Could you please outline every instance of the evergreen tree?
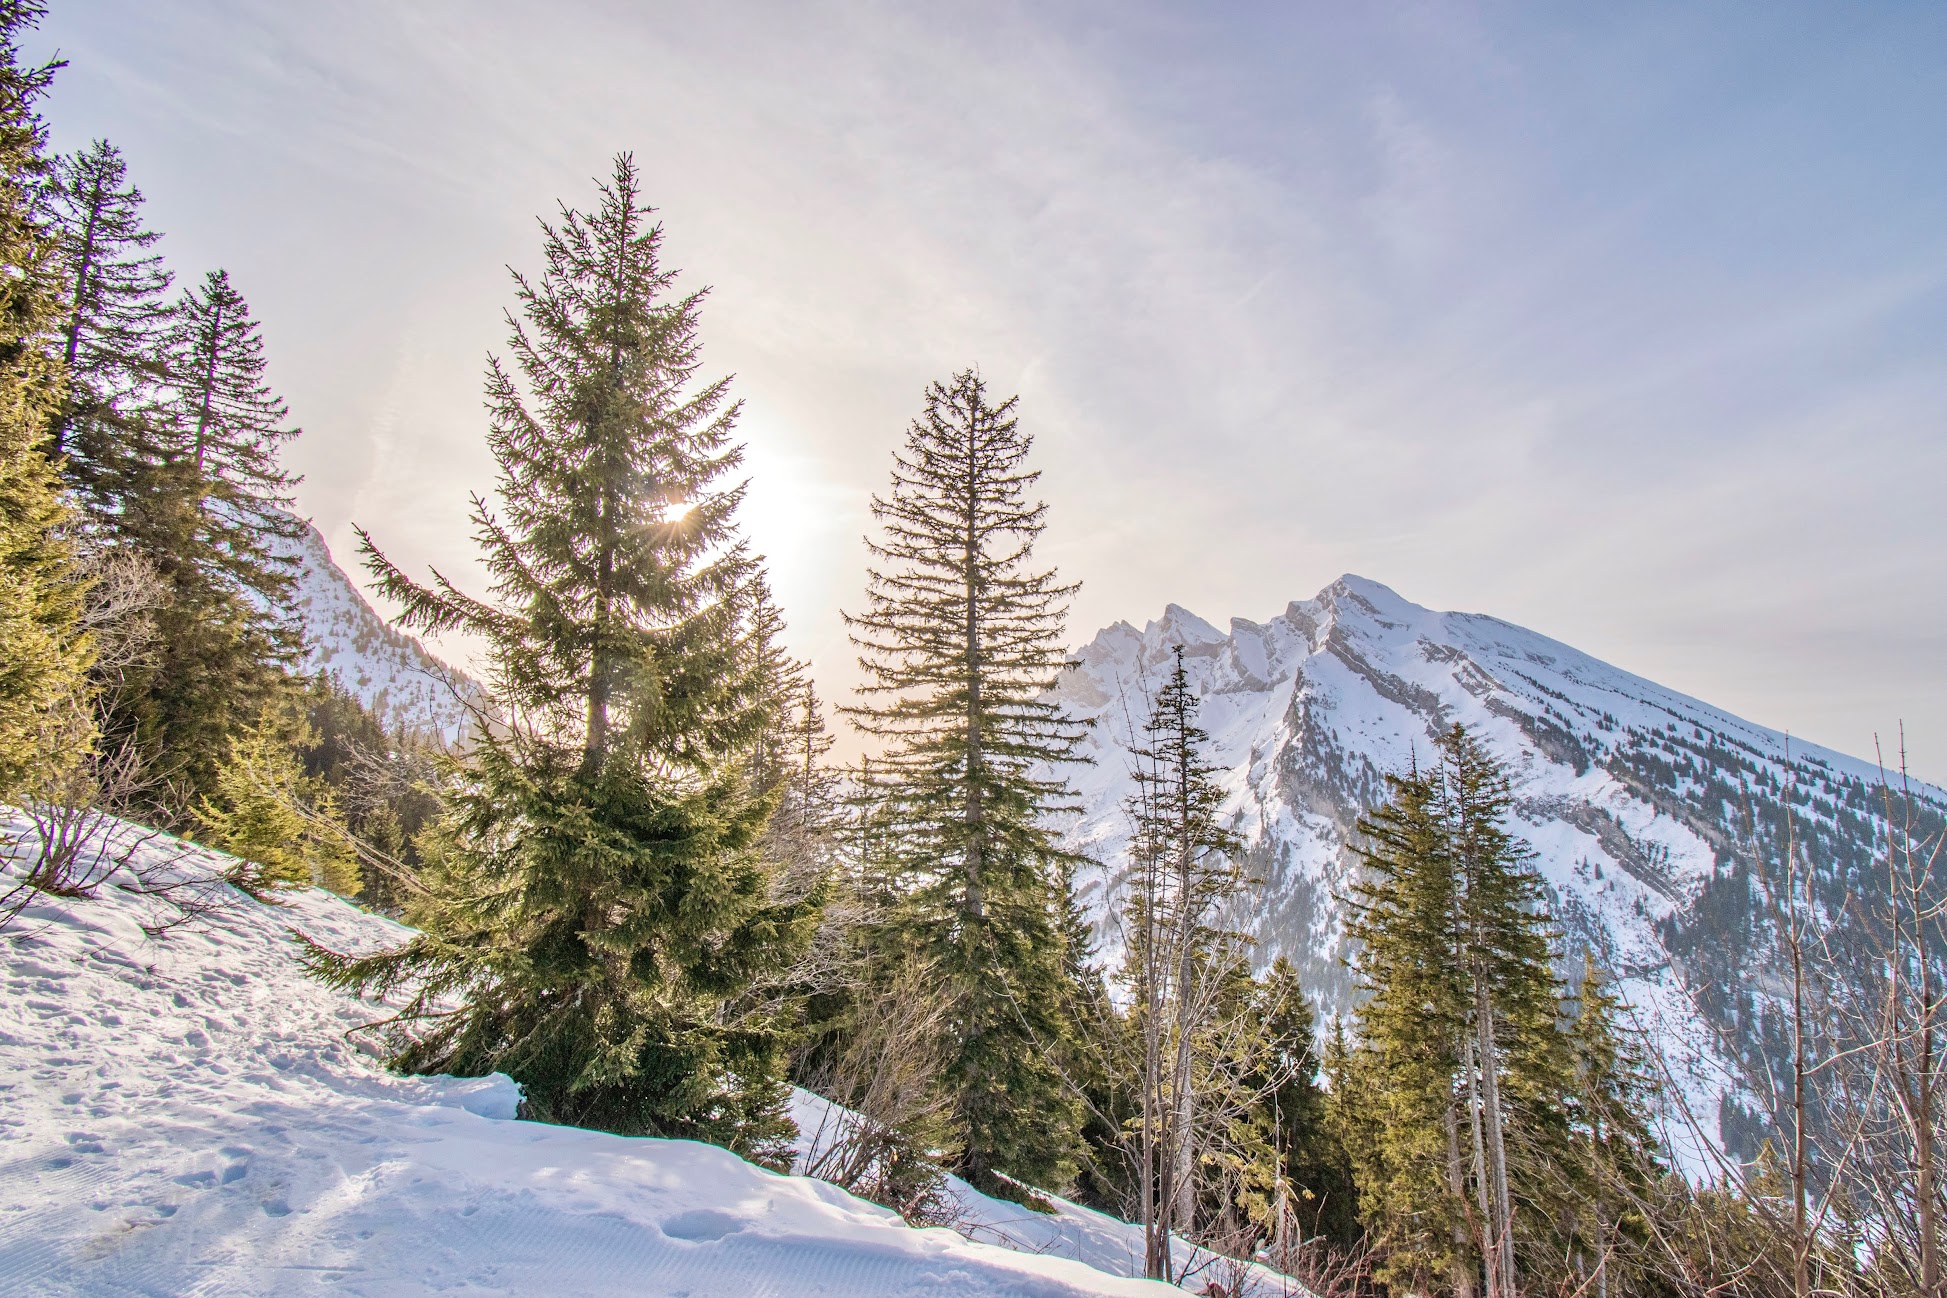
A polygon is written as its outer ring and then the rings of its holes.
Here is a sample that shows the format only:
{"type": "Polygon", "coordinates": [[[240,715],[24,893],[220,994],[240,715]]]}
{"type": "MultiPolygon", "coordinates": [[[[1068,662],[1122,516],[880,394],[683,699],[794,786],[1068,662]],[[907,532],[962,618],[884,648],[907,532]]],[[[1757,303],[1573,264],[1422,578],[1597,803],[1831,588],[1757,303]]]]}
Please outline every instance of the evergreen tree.
{"type": "Polygon", "coordinates": [[[1570,1209],[1566,1231],[1578,1244],[1573,1258],[1576,1286],[1596,1298],[1635,1291],[1652,1271],[1651,1258],[1655,1227],[1647,1208],[1656,1202],[1656,1185],[1665,1174],[1658,1145],[1647,1118],[1658,1087],[1642,1045],[1620,1021],[1623,1001],[1586,954],[1570,1038],[1575,1060],[1575,1086],[1570,1096],[1576,1139],[1581,1158],[1563,1200],[1570,1209]]]}
{"type": "Polygon", "coordinates": [[[144,756],[149,815],[165,823],[184,823],[187,809],[212,794],[231,739],[249,730],[258,714],[288,701],[284,671],[296,659],[296,632],[281,612],[293,577],[289,549],[301,525],[287,513],[293,480],[277,466],[278,448],[293,435],[284,406],[266,386],[263,339],[246,306],[221,271],[171,304],[166,297],[171,279],[152,249],[158,236],[141,221],[141,198],[117,149],[101,141],[58,162],[42,201],[59,236],[62,310],[59,345],[73,372],[68,396],[50,416],[50,432],[65,451],[66,472],[97,544],[133,552],[156,572],[163,595],[155,612],[158,652],[117,694],[105,722],[115,744],[133,739],[144,756]]]}
{"type": "Polygon", "coordinates": [[[23,67],[17,41],[44,12],[39,4],[0,0],[0,796],[14,794],[64,755],[48,753],[39,741],[44,716],[73,695],[87,666],[87,643],[78,630],[83,593],[70,548],[68,511],[59,491],[55,465],[47,457],[47,432],[63,393],[63,373],[53,345],[59,318],[56,243],[35,219],[33,190],[46,173],[42,129],[34,107],[50,82],[54,66],[23,67]]]}
{"type": "Polygon", "coordinates": [[[1563,989],[1553,970],[1543,888],[1526,852],[1505,829],[1513,798],[1505,774],[1465,728],[1455,724],[1440,739],[1450,841],[1459,889],[1457,958],[1467,973],[1472,1003],[1461,1052],[1476,1158],[1476,1197],[1482,1223],[1488,1298],[1512,1298],[1519,1286],[1521,1245],[1543,1271],[1555,1271],[1562,1253],[1551,1206],[1526,1196],[1520,1206],[1527,1219],[1516,1221],[1512,1182],[1518,1176],[1535,1185],[1570,1158],[1562,1099],[1572,1089],[1574,1064],[1568,1038],[1559,1028],[1563,989]]]}
{"type": "Polygon", "coordinates": [[[382,910],[396,910],[403,903],[420,859],[414,841],[441,810],[437,790],[443,744],[424,732],[389,726],[383,712],[369,708],[333,675],[321,672],[306,681],[302,702],[307,733],[297,750],[306,776],[344,808],[344,822],[360,846],[359,859],[365,864],[358,896],[369,905],[382,910]]]}
{"type": "Polygon", "coordinates": [[[332,792],[319,781],[305,778],[292,738],[292,719],[266,712],[250,730],[232,739],[227,760],[218,771],[214,797],[205,797],[195,810],[203,841],[239,859],[228,879],[253,896],[265,898],[279,890],[318,885],[347,896],[357,895],[360,881],[357,861],[332,792]]]}
{"type": "Polygon", "coordinates": [[[827,764],[827,756],[834,743],[824,717],[823,705],[813,683],[808,678],[794,682],[781,699],[780,724],[766,754],[773,767],[766,779],[777,790],[778,802],[768,833],[771,856],[808,876],[822,876],[836,867],[842,816],[842,797],[837,773],[827,764]]]}
{"type": "Polygon", "coordinates": [[[1524,1275],[1544,1287],[1562,1279],[1576,1224],[1562,1215],[1560,1191],[1579,1173],[1566,1104],[1576,1085],[1575,1050],[1563,1023],[1564,990],[1553,972],[1543,893],[1523,851],[1505,827],[1512,800],[1506,778],[1470,734],[1457,725],[1438,740],[1439,768],[1394,779],[1390,803],[1361,822],[1369,879],[1358,890],[1351,933],[1362,944],[1354,969],[1373,996],[1360,1014],[1360,1039],[1350,1064],[1357,1081],[1345,1100],[1368,1108],[1344,1125],[1362,1134],[1352,1153],[1362,1212],[1382,1258],[1379,1274],[1385,1281],[1471,1294],[1484,1282],[1489,1298],[1517,1293],[1524,1275]],[[1554,1191],[1514,1195],[1514,1184],[1554,1191]]]}
{"type": "Polygon", "coordinates": [[[1323,1237],[1337,1249],[1350,1250],[1358,1240],[1358,1213],[1350,1163],[1326,1116],[1326,1095],[1319,1082],[1324,1067],[1317,1050],[1314,1012],[1293,965],[1281,954],[1264,974],[1257,992],[1265,1053],[1248,1082],[1262,1097],[1252,1110],[1252,1119],[1276,1156],[1273,1210],[1268,1219],[1277,1257],[1306,1238],[1323,1237]]]}
{"type": "Polygon", "coordinates": [[[1127,924],[1130,944],[1124,972],[1140,1051],[1138,1210],[1145,1232],[1146,1275],[1172,1279],[1171,1236],[1193,1231],[1199,1147],[1211,1139],[1198,1110],[1227,1115],[1230,1086],[1203,1087],[1224,1061],[1211,1059],[1211,1036],[1230,1010],[1227,979],[1240,960],[1247,939],[1224,923],[1226,906],[1243,891],[1246,880],[1237,860],[1242,844],[1219,817],[1224,795],[1205,753],[1209,737],[1196,722],[1198,706],[1179,645],[1173,669],[1144,724],[1145,741],[1131,749],[1136,789],[1127,808],[1133,827],[1127,924]]]}
{"type": "MultiPolygon", "coordinates": [[[[224,273],[216,271],[177,302],[169,339],[169,386],[161,395],[161,409],[140,417],[161,420],[158,458],[142,465],[113,509],[116,540],[144,554],[161,578],[168,596],[156,613],[159,651],[123,713],[110,719],[111,728],[134,737],[164,788],[191,805],[212,791],[229,742],[264,711],[289,707],[297,685],[289,675],[301,646],[287,603],[295,576],[294,544],[303,525],[288,511],[294,479],[277,466],[277,451],[299,431],[286,426],[287,407],[268,387],[262,332],[224,273]]],[[[176,817],[173,807],[163,802],[150,810],[165,822],[176,817]]]]}
{"type": "Polygon", "coordinates": [[[269,387],[262,329],[224,271],[216,270],[182,296],[176,310],[171,364],[175,394],[176,451],[187,459],[203,492],[204,552],[220,560],[223,570],[236,584],[274,607],[283,604],[295,574],[287,545],[302,537],[303,525],[289,512],[297,479],[280,468],[279,449],[302,432],[288,424],[289,406],[269,387]]]}
{"type": "Polygon", "coordinates": [[[126,160],[104,139],[56,161],[45,199],[50,221],[59,234],[65,302],[60,344],[70,385],[53,423],[53,448],[100,522],[112,531],[121,501],[143,487],[147,474],[163,456],[157,397],[167,377],[165,341],[173,318],[167,295],[172,278],[152,249],[160,235],[146,228],[141,215],[142,194],[128,180],[126,160]]]}
{"type": "Polygon", "coordinates": [[[1369,875],[1353,894],[1348,935],[1357,943],[1353,971],[1370,997],[1359,1012],[1357,1044],[1335,1076],[1334,1100],[1342,1143],[1351,1157],[1360,1206],[1379,1264],[1376,1278],[1398,1288],[1472,1293],[1478,1258],[1465,1189],[1457,1080],[1470,993],[1457,956],[1456,881],[1439,780],[1418,771],[1389,778],[1390,800],[1360,822],[1359,852],[1369,875]]]}
{"type": "Polygon", "coordinates": [[[696,386],[700,292],[675,297],[632,159],[621,155],[595,212],[567,211],[543,228],[545,274],[515,279],[523,318],[510,321],[514,370],[493,361],[487,385],[504,518],[476,499],[476,523],[497,598],[480,602],[439,578],[429,587],[409,579],[366,539],[369,566],[410,627],[470,631],[485,640],[492,668],[487,693],[502,723],[483,732],[461,772],[415,916],[427,930],[400,950],[359,960],[313,951],[316,970],[340,986],[416,986],[405,1016],[432,1022],[399,1059],[410,1070],[471,1074],[503,1070],[522,1082],[534,1117],[622,1132],[711,1140],[771,1161],[786,1159],[779,1027],[773,1006],[741,1007],[752,980],[785,970],[817,921],[818,895],[777,899],[774,870],[759,849],[775,796],[756,786],[752,757],[776,721],[762,635],[751,632],[760,569],[734,531],[741,488],[721,483],[740,461],[726,379],[696,386]]]}
{"type": "Polygon", "coordinates": [[[1018,1197],[1013,1181],[1059,1187],[1074,1174],[1081,1116],[1053,1056],[1070,1032],[1063,935],[1067,863],[1045,820],[1069,798],[1064,780],[1042,773],[1074,759],[1081,728],[1044,697],[1063,665],[1062,624],[1074,588],[1031,562],[1046,510],[1026,497],[1039,475],[1024,468],[1032,440],[1019,429],[1013,398],[994,404],[981,377],[969,369],[928,388],[924,409],[895,458],[891,492],[872,503],[885,535],[872,545],[867,608],[848,620],[866,672],[865,703],[850,713],[862,730],[888,742],[876,774],[894,831],[889,863],[902,902],[892,940],[907,942],[942,972],[952,1001],[946,1074],[961,1151],[958,1169],[985,1190],[1018,1197]]]}

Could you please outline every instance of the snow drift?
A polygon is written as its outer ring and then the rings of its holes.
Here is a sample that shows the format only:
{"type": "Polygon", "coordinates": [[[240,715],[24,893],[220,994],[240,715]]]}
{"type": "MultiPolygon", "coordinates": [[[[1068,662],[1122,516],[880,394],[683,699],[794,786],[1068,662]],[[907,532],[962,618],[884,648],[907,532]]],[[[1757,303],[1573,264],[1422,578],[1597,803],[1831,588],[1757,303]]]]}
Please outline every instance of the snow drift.
{"type": "MultiPolygon", "coordinates": [[[[41,898],[0,935],[0,1291],[15,1297],[336,1293],[374,1298],[460,1291],[478,1295],[853,1295],[1162,1295],[1180,1289],[1106,1274],[1067,1257],[1016,1252],[941,1229],[910,1229],[893,1214],[814,1179],[774,1174],[709,1145],[612,1135],[512,1120],[519,1094],[508,1079],[411,1078],[394,1075],[344,1033],[385,1013],[383,1007],[329,990],[303,975],[291,929],[343,950],[393,944],[407,931],[321,891],[299,892],[277,907],[230,893],[219,911],[157,937],[148,931],[169,909],[138,877],[211,878],[225,858],[160,837],[138,844],[128,827],[118,830],[126,859],[88,899],[41,898]]],[[[1091,1261],[1129,1259],[1127,1225],[1071,1208],[1053,1220],[973,1196],[969,1223],[1027,1249],[1092,1252],[1091,1261]]]]}

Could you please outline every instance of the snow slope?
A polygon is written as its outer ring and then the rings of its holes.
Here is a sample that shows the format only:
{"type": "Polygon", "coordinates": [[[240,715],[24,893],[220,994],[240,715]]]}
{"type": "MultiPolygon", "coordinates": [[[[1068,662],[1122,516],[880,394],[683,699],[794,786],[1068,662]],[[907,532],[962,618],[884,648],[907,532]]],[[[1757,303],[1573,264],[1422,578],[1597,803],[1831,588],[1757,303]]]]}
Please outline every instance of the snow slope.
{"type": "Polygon", "coordinates": [[[468,722],[468,711],[454,690],[471,691],[471,681],[426,650],[416,639],[397,630],[370,607],[360,590],[334,560],[320,532],[306,521],[303,536],[293,548],[297,580],[289,608],[302,628],[305,645],[304,671],[329,673],[389,723],[437,731],[450,740],[458,738],[468,722]]]}
{"type": "MultiPolygon", "coordinates": [[[[1077,1259],[1111,1275],[1134,1277],[1142,1273],[1145,1249],[1141,1227],[1053,1195],[1043,1195],[1054,1211],[1044,1213],[986,1195],[960,1178],[948,1175],[944,1181],[954,1216],[953,1229],[971,1239],[1030,1254],[1077,1259]]],[[[1195,1292],[1218,1279],[1239,1298],[1287,1298],[1308,1293],[1290,1279],[1258,1263],[1243,1267],[1174,1235],[1173,1266],[1185,1289],[1195,1292]]],[[[858,1121],[856,1114],[802,1089],[794,1089],[790,1114],[799,1129],[799,1167],[838,1140],[858,1121]]]]}
{"type": "Polygon", "coordinates": [[[157,939],[143,930],[170,911],[147,887],[162,879],[209,879],[222,858],[157,836],[140,845],[123,829],[124,864],[86,900],[41,899],[0,935],[0,1292],[13,1298],[336,1293],[381,1298],[438,1293],[539,1296],[988,1295],[1159,1295],[1180,1290],[1108,1275],[1073,1260],[1011,1251],[940,1229],[911,1230],[890,1213],[817,1181],[766,1172],[710,1145],[615,1136],[511,1120],[519,1095],[506,1080],[396,1077],[343,1035],[383,1009],[331,991],[302,975],[289,929],[346,950],[394,943],[406,930],[313,889],[276,908],[231,893],[219,913],[157,939]]]}
{"type": "MultiPolygon", "coordinates": [[[[1128,833],[1122,802],[1133,789],[1125,750],[1181,648],[1229,795],[1228,808],[1265,890],[1249,916],[1262,960],[1288,955],[1329,1014],[1353,1008],[1343,903],[1358,869],[1349,847],[1359,816],[1385,798],[1384,777],[1428,758],[1437,733],[1464,722],[1506,766],[1515,788],[1514,832],[1531,847],[1571,950],[1588,950],[1619,979],[1643,1026],[1669,1054],[1679,1095],[1706,1128],[1717,1125],[1720,1099],[1740,1092],[1733,1064],[1717,1046],[1752,1023],[1750,975],[1766,952],[1768,919],[1754,899],[1756,859],[1745,833],[1749,807],[1763,825],[1789,800],[1823,866],[1839,878],[1871,856],[1874,766],[1755,725],[1592,658],[1554,640],[1490,617],[1426,610],[1376,582],[1349,575],[1263,624],[1236,618],[1222,631],[1175,604],[1140,630],[1122,621],[1097,634],[1058,683],[1057,697],[1095,724],[1088,741],[1094,764],[1067,770],[1085,808],[1072,836],[1103,865],[1086,880],[1103,945],[1114,956],[1123,879],[1117,867],[1128,833]]],[[[1947,795],[1924,786],[1919,793],[1938,813],[1947,795]]]]}

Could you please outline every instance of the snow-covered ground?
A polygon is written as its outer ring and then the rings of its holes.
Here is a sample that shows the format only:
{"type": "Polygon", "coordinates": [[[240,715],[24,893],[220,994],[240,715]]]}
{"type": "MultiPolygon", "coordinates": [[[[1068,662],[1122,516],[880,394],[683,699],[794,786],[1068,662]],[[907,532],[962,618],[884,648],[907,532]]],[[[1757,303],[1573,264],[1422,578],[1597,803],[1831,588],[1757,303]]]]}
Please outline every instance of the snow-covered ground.
{"type": "MultiPolygon", "coordinates": [[[[1145,1257],[1141,1227],[1055,1196],[1043,1194],[1053,1212],[1041,1212],[986,1195],[958,1177],[945,1177],[945,1197],[950,1201],[955,1230],[974,1240],[1037,1255],[1077,1259],[1112,1275],[1131,1277],[1141,1274],[1145,1257]]],[[[1238,1298],[1287,1298],[1304,1293],[1291,1279],[1256,1263],[1246,1269],[1176,1236],[1171,1260],[1184,1289],[1199,1293],[1215,1280],[1238,1298]]],[[[843,1139],[856,1115],[800,1088],[792,1094],[791,1116],[801,1132],[798,1145],[800,1167],[835,1140],[843,1139]]]]}
{"type": "Polygon", "coordinates": [[[343,1034],[384,1011],[310,981],[296,962],[293,928],[342,950],[394,943],[406,930],[315,889],[271,907],[230,892],[218,912],[156,938],[143,929],[170,912],[136,877],[209,877],[223,858],[156,838],[107,878],[92,899],[40,899],[0,934],[0,1293],[15,1298],[66,1295],[464,1294],[541,1296],[988,1295],[1163,1295],[1180,1289],[1111,1275],[1064,1255],[1129,1270],[1131,1227],[1066,1204],[1050,1219],[965,1191],[970,1228],[998,1247],[943,1229],[911,1229],[889,1212],[812,1179],[774,1174],[709,1145],[618,1136],[512,1120],[518,1092],[509,1080],[397,1077],[343,1034]]]}

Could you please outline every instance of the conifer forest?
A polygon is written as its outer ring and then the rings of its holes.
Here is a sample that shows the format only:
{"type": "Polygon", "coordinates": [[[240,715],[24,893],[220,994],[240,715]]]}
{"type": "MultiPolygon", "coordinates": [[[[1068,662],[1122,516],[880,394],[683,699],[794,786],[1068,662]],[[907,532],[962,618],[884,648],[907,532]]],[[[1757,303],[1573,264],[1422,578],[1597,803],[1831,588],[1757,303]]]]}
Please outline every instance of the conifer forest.
{"type": "MultiPolygon", "coordinates": [[[[756,1177],[740,1200],[667,1171],[677,1215],[625,1231],[742,1293],[1184,1293],[1332,1298],[1947,1298],[1947,795],[1908,772],[1900,748],[1864,763],[1766,731],[1493,618],[1432,613],[1352,576],[1268,623],[1214,628],[1177,607],[1146,629],[1076,625],[1084,584],[1041,476],[1063,425],[1014,374],[971,353],[906,391],[908,425],[882,428],[861,567],[843,581],[844,670],[793,655],[793,609],[753,536],[746,398],[712,350],[713,298],[666,203],[688,180],[643,165],[621,139],[601,175],[565,170],[501,283],[505,320],[473,400],[493,476],[469,483],[472,568],[428,566],[394,517],[358,516],[343,598],[371,643],[411,647],[453,725],[408,707],[323,651],[313,611],[333,559],[305,519],[292,448],[321,436],[278,387],[281,320],[258,315],[246,276],[184,261],[144,205],[148,159],[107,139],[57,150],[55,91],[73,60],[40,57],[41,0],[0,1],[0,931],[19,1013],[93,1013],[54,997],[54,936],[133,906],[120,963],[144,987],[258,919],[290,1002],[342,1007],[314,1057],[265,1018],[261,1048],[266,1077],[358,1067],[372,1097],[496,1076],[510,1098],[492,1131],[592,1133],[528,1167],[504,1140],[513,1198],[603,1179],[574,1153],[756,1177]],[[810,1179],[812,1201],[932,1250],[998,1244],[1058,1270],[988,1281],[982,1252],[919,1281],[817,1280],[758,1206],[810,1179]],[[705,1253],[761,1237],[779,1252],[761,1275],[705,1253]]],[[[176,1173],[166,1210],[43,1258],[26,1225],[76,1160],[114,1153],[113,1108],[56,1079],[92,1045],[7,1022],[0,1043],[44,1051],[0,1080],[1,1107],[67,1104],[54,1163],[26,1118],[0,1184],[0,1289],[26,1294],[190,1292],[112,1269],[175,1247],[185,1268],[294,1240],[381,1182],[348,1174],[332,1192],[264,1191],[250,1158],[176,1173]],[[219,1229],[201,1205],[233,1190],[266,1195],[219,1229]]],[[[429,1259],[423,1280],[339,1237],[328,1267],[293,1243],[289,1288],[216,1270],[207,1293],[300,1292],[326,1270],[350,1293],[447,1291],[507,1293],[719,1293],[650,1266],[592,1281],[513,1228],[417,1242],[404,1209],[389,1229],[429,1259]],[[493,1278],[525,1248],[541,1280],[493,1278]]],[[[160,1071],[260,1029],[172,1027],[160,1071]]],[[[105,1060],[150,1050],[129,1011],[101,1030],[105,1060]]]]}

